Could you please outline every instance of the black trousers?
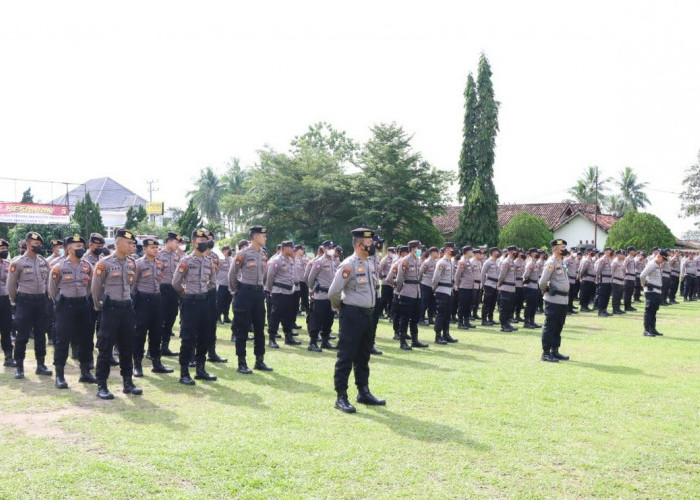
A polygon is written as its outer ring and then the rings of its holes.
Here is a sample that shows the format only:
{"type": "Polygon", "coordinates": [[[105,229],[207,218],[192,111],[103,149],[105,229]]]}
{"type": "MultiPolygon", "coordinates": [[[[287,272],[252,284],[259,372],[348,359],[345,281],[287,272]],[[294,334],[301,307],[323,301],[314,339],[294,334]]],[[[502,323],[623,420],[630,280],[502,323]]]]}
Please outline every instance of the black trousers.
{"type": "Polygon", "coordinates": [[[662,303],[666,303],[668,302],[668,298],[670,285],[670,275],[668,276],[662,276],[662,303]]]}
{"type": "Polygon", "coordinates": [[[46,300],[47,316],[47,328],[46,332],[49,340],[55,340],[55,318],[54,305],[50,298],[46,300]]]}
{"type": "Polygon", "coordinates": [[[588,307],[593,296],[595,292],[595,283],[592,281],[582,281],[580,291],[580,307],[584,308],[588,307]]]}
{"type": "Polygon", "coordinates": [[[671,275],[670,279],[669,294],[669,296],[668,294],[670,300],[675,302],[678,291],[679,285],[679,276],[675,275],[671,275]]]}
{"type": "Polygon", "coordinates": [[[635,279],[634,300],[638,302],[640,301],[642,288],[640,278],[637,276],[635,279]]]}
{"type": "Polygon", "coordinates": [[[493,316],[496,304],[497,296],[497,289],[486,285],[484,288],[484,294],[482,312],[482,320],[487,320],[493,321],[493,316]]]}
{"type": "Polygon", "coordinates": [[[101,311],[96,311],[94,308],[94,304],[93,299],[91,294],[88,294],[88,301],[90,312],[90,317],[89,344],[91,363],[93,359],[93,354],[95,347],[95,340],[100,318],[101,311]]]}
{"type": "Polygon", "coordinates": [[[394,289],[391,285],[381,284],[381,311],[388,316],[391,316],[392,313],[391,308],[393,301],[393,295],[394,289]]]}
{"type": "Polygon", "coordinates": [[[508,326],[512,318],[513,309],[514,303],[514,292],[504,291],[500,291],[499,314],[499,321],[502,327],[508,326]]]}
{"type": "Polygon", "coordinates": [[[537,305],[539,298],[538,288],[534,288],[524,287],[525,297],[525,307],[524,318],[525,322],[535,323],[535,316],[537,305]]]}
{"type": "Polygon", "coordinates": [[[568,310],[573,312],[573,304],[575,300],[579,293],[580,283],[574,279],[574,282],[569,281],[570,287],[569,286],[568,305],[568,310]]]}
{"type": "Polygon", "coordinates": [[[634,292],[635,281],[631,279],[624,281],[624,307],[626,311],[631,308],[632,300],[634,292]]]}
{"type": "Polygon", "coordinates": [[[418,332],[418,323],[420,319],[420,306],[418,298],[400,297],[398,301],[399,315],[398,313],[399,331],[402,339],[408,338],[407,333],[410,327],[411,338],[417,338],[418,332]]]}
{"type": "Polygon", "coordinates": [[[606,311],[610,300],[612,289],[612,283],[600,283],[598,290],[599,297],[598,302],[599,311],[606,311]]]}
{"type": "Polygon", "coordinates": [[[182,302],[181,313],[181,328],[180,333],[181,343],[179,355],[179,365],[186,365],[190,362],[193,350],[196,363],[203,363],[206,359],[206,354],[209,346],[211,305],[208,297],[204,299],[197,297],[185,295],[182,302]]]}
{"type": "Polygon", "coordinates": [[[299,289],[295,292],[296,298],[296,311],[308,312],[310,307],[309,298],[309,291],[307,283],[302,281],[298,283],[299,289]]]}
{"type": "Polygon", "coordinates": [[[482,301],[483,293],[483,288],[477,288],[479,289],[474,289],[472,299],[472,318],[477,316],[478,309],[482,301]]]}
{"type": "Polygon", "coordinates": [[[23,362],[30,333],[32,330],[34,333],[34,345],[35,355],[37,359],[44,359],[46,355],[46,341],[47,313],[46,302],[48,299],[46,295],[42,294],[31,295],[23,294],[18,294],[16,298],[15,324],[17,332],[15,343],[15,349],[14,358],[18,363],[23,362]]]}
{"type": "Polygon", "coordinates": [[[686,275],[684,279],[684,286],[683,293],[684,299],[689,299],[694,297],[696,285],[695,284],[696,280],[696,276],[686,275]]]}
{"type": "Polygon", "coordinates": [[[334,321],[334,316],[330,301],[327,299],[314,299],[311,302],[307,318],[307,322],[310,338],[312,342],[317,342],[320,334],[321,338],[325,340],[329,338],[334,321]]]}
{"type": "Polygon", "coordinates": [[[542,345],[543,351],[548,351],[551,349],[558,349],[561,344],[561,333],[565,324],[567,313],[567,304],[557,304],[545,301],[545,320],[542,333],[542,345]]]}
{"type": "Polygon", "coordinates": [[[524,303],[524,298],[525,294],[523,286],[516,286],[515,294],[514,299],[514,305],[513,309],[514,313],[517,317],[520,317],[521,311],[523,307],[524,303]]]}
{"type": "Polygon", "coordinates": [[[5,296],[0,296],[0,343],[4,354],[5,353],[9,353],[9,357],[12,357],[12,353],[13,347],[11,338],[12,326],[13,325],[12,318],[12,307],[9,298],[6,294],[5,296]]]}
{"type": "Polygon", "coordinates": [[[173,328],[178,312],[180,300],[180,296],[170,284],[161,284],[160,287],[161,307],[163,320],[162,337],[162,344],[163,348],[168,348],[171,334],[173,333],[173,328]]]}
{"type": "Polygon", "coordinates": [[[474,289],[458,288],[458,295],[459,309],[458,314],[460,322],[468,324],[471,312],[472,302],[474,293],[474,289]]]}
{"type": "Polygon", "coordinates": [[[293,294],[286,294],[276,293],[271,295],[271,307],[270,322],[268,325],[268,332],[273,340],[277,333],[281,322],[283,330],[285,335],[291,335],[293,327],[295,323],[296,314],[296,310],[294,306],[294,298],[293,294]]]}
{"type": "Polygon", "coordinates": [[[435,302],[434,293],[432,287],[428,285],[420,284],[421,296],[421,303],[420,320],[432,320],[435,315],[435,302]]]}
{"type": "Polygon", "coordinates": [[[122,377],[132,377],[133,367],[133,349],[135,333],[134,322],[134,311],[132,306],[126,307],[111,307],[108,300],[100,312],[100,325],[97,337],[97,343],[98,355],[96,365],[96,378],[100,381],[106,381],[110,372],[110,361],[115,343],[118,347],[120,372],[122,377]]]}
{"type": "Polygon", "coordinates": [[[64,298],[54,305],[55,329],[54,366],[65,366],[68,357],[69,347],[72,342],[76,345],[80,364],[89,364],[92,360],[92,346],[91,316],[90,305],[86,297],[72,299],[64,298]]]}
{"type": "Polygon", "coordinates": [[[218,309],[217,294],[217,290],[214,288],[208,291],[208,295],[207,302],[208,302],[210,311],[208,315],[207,342],[207,349],[210,356],[214,355],[216,351],[217,334],[217,320],[219,316],[217,314],[218,309]]]}
{"type": "Polygon", "coordinates": [[[644,313],[644,330],[651,332],[656,329],[656,316],[662,297],[660,293],[650,292],[645,292],[646,303],[644,313]]]}
{"type": "Polygon", "coordinates": [[[216,308],[217,306],[216,319],[218,320],[223,316],[223,320],[228,320],[232,301],[232,297],[229,291],[229,287],[226,285],[218,285],[216,291],[216,308]]]}
{"type": "Polygon", "coordinates": [[[621,311],[621,306],[624,290],[624,284],[620,283],[613,283],[611,286],[612,308],[613,311],[621,311]]]}
{"type": "Polygon", "coordinates": [[[346,305],[342,305],[339,315],[339,339],[337,347],[337,358],[334,373],[334,386],[337,393],[342,394],[346,393],[348,386],[348,381],[351,370],[354,370],[355,383],[359,387],[368,386],[370,372],[369,363],[373,341],[372,327],[374,313],[373,309],[367,309],[346,305]]]}
{"type": "Polygon", "coordinates": [[[144,356],[144,351],[146,339],[148,335],[148,352],[152,358],[160,357],[160,350],[162,339],[163,321],[162,310],[160,306],[161,299],[159,294],[144,294],[137,292],[134,295],[135,329],[135,337],[133,355],[135,362],[141,362],[144,356]]]}
{"type": "Polygon", "coordinates": [[[434,330],[437,336],[445,335],[449,335],[450,324],[451,316],[450,317],[451,309],[451,294],[447,294],[439,292],[435,292],[436,310],[436,314],[434,326],[434,330]]]}
{"type": "Polygon", "coordinates": [[[232,328],[236,341],[236,355],[239,357],[246,357],[246,345],[248,334],[251,325],[253,326],[254,336],[254,353],[256,356],[265,354],[265,339],[264,335],[265,315],[265,294],[261,287],[258,291],[241,285],[234,298],[234,319],[232,328]]]}

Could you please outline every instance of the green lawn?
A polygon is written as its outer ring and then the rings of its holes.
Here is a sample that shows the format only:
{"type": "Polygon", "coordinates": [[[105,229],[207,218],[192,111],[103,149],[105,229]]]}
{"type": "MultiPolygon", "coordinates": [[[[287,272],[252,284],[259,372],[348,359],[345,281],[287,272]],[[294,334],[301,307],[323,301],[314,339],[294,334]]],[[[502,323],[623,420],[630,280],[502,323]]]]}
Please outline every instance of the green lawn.
{"type": "MultiPolygon", "coordinates": [[[[117,372],[112,371],[113,402],[97,400],[94,387],[77,384],[77,367],[66,367],[69,390],[56,391],[52,379],[35,376],[33,359],[28,360],[26,380],[16,381],[7,367],[0,376],[0,460],[2,464],[1,498],[128,497],[335,497],[339,498],[378,497],[543,497],[697,498],[700,494],[700,301],[661,309],[657,326],[665,337],[643,338],[640,311],[611,319],[581,314],[568,319],[561,350],[573,360],[556,364],[540,363],[540,331],[523,330],[505,335],[495,327],[452,332],[459,344],[435,346],[430,329],[421,327],[421,338],[431,342],[430,349],[402,352],[392,339],[390,324],[381,320],[378,343],[385,355],[372,358],[370,386],[375,394],[388,400],[387,407],[358,407],[358,414],[348,415],[335,410],[332,380],[334,352],[309,353],[305,346],[274,349],[265,359],[276,371],[245,376],[236,373],[229,328],[220,327],[220,354],[229,358],[228,365],[207,365],[220,380],[188,387],[177,384],[177,374],[154,376],[147,361],[146,376],[138,381],[145,394],[139,398],[122,394],[117,372]]],[[[164,362],[176,368],[173,357],[164,362]]]]}

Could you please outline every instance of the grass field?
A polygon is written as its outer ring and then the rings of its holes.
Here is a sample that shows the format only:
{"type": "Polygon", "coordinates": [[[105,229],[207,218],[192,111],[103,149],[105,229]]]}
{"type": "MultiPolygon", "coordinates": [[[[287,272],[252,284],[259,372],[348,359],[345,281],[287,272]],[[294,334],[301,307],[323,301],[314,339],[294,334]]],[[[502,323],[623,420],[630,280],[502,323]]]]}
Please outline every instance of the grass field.
{"type": "MultiPolygon", "coordinates": [[[[0,461],[2,465],[1,497],[179,497],[220,498],[225,497],[444,498],[486,497],[557,498],[565,497],[686,498],[700,497],[700,301],[661,309],[657,326],[665,337],[643,338],[640,312],[607,319],[581,314],[568,318],[561,350],[573,360],[556,364],[539,362],[539,330],[501,334],[496,327],[454,332],[460,343],[446,346],[432,345],[432,331],[421,326],[421,339],[431,341],[430,349],[401,352],[386,321],[380,321],[378,344],[385,355],[372,358],[370,388],[388,402],[386,407],[359,407],[354,416],[333,409],[333,352],[310,353],[302,331],[303,347],[287,347],[268,353],[266,360],[276,371],[245,376],[236,373],[229,329],[219,326],[220,354],[229,358],[227,365],[207,365],[220,380],[187,388],[177,383],[177,374],[155,375],[148,370],[138,384],[145,390],[142,397],[122,395],[118,373],[113,370],[110,387],[117,399],[103,402],[95,397],[95,386],[78,385],[75,365],[66,368],[69,390],[55,390],[52,378],[35,376],[33,359],[28,359],[26,380],[14,381],[11,368],[0,374],[0,461]]],[[[173,357],[164,362],[177,369],[173,357]]]]}

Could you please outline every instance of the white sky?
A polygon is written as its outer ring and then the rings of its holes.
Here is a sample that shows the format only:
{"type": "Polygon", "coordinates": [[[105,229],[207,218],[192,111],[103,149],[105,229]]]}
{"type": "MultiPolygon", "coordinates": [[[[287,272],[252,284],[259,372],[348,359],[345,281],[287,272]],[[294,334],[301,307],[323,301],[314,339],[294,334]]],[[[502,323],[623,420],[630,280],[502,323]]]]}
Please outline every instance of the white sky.
{"type": "MultiPolygon", "coordinates": [[[[200,2],[0,1],[0,176],[78,182],[107,175],[147,198],[147,179],[160,180],[154,199],[180,208],[200,168],[210,165],[221,172],[228,158],[239,155],[245,165],[256,161],[256,151],[266,143],[282,150],[311,123],[324,119],[361,142],[367,139],[371,124],[395,121],[414,134],[414,147],[440,169],[456,169],[461,141],[464,88],[468,71],[476,72],[479,55],[484,50],[491,62],[496,96],[501,103],[494,183],[502,203],[560,201],[587,165],[597,164],[604,175],[614,175],[625,166],[633,167],[642,181],[649,181],[650,211],[661,217],[679,237],[693,222],[677,218],[683,171],[696,161],[700,143],[700,3],[693,1],[513,2],[321,1],[200,2]]],[[[29,184],[0,180],[0,200],[14,201],[29,184]]],[[[63,186],[33,183],[32,188],[41,202],[63,193],[63,186]]]]}

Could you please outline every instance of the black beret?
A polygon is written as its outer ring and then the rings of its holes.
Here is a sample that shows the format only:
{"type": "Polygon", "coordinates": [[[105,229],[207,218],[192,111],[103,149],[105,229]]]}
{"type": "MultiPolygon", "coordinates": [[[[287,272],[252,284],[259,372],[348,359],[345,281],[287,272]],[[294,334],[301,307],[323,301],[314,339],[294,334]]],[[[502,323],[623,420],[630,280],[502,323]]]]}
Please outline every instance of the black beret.
{"type": "Polygon", "coordinates": [[[652,249],[652,251],[656,251],[660,249],[659,248],[658,246],[654,246],[652,249]]]}
{"type": "Polygon", "coordinates": [[[205,228],[200,228],[192,231],[191,237],[193,241],[196,237],[208,237],[209,233],[209,231],[205,228]]]}
{"type": "Polygon", "coordinates": [[[437,247],[433,246],[434,247],[430,247],[428,250],[429,254],[431,252],[437,252],[440,250],[437,247]]]}
{"type": "Polygon", "coordinates": [[[287,247],[294,248],[294,244],[293,241],[289,240],[288,240],[281,242],[281,247],[287,247]]]}
{"type": "Polygon", "coordinates": [[[409,251],[409,247],[406,245],[401,245],[399,246],[398,247],[398,252],[400,253],[404,252],[408,252],[409,251]]]}
{"type": "Polygon", "coordinates": [[[231,249],[230,245],[225,245],[221,247],[221,250],[222,252],[227,250],[231,250],[231,249]]]}
{"type": "Polygon", "coordinates": [[[528,254],[531,253],[535,252],[539,252],[540,251],[536,248],[531,248],[528,250],[528,254]]]}
{"type": "Polygon", "coordinates": [[[604,252],[611,251],[611,252],[615,250],[611,247],[606,247],[604,250],[604,252]]]}
{"type": "Polygon", "coordinates": [[[512,245],[507,247],[507,251],[517,251],[518,249],[518,247],[514,245],[512,245]]]}
{"type": "Polygon", "coordinates": [[[91,243],[102,244],[106,243],[104,238],[101,234],[97,233],[91,233],[89,239],[90,244],[91,243]]]}
{"type": "Polygon", "coordinates": [[[267,233],[267,229],[262,226],[259,225],[251,227],[249,231],[251,235],[260,233],[261,234],[265,234],[267,233]]]}
{"type": "Polygon", "coordinates": [[[455,246],[456,246],[454,242],[445,242],[444,247],[447,248],[455,248],[455,246]]]}
{"type": "Polygon", "coordinates": [[[666,250],[662,250],[658,253],[666,260],[668,260],[668,252],[666,250]]]}
{"type": "Polygon", "coordinates": [[[53,239],[50,241],[50,245],[52,246],[56,246],[58,245],[63,246],[63,241],[59,239],[53,239]]]}
{"type": "Polygon", "coordinates": [[[615,253],[617,255],[624,255],[624,251],[622,249],[618,249],[615,253]]]}
{"type": "Polygon", "coordinates": [[[25,240],[28,241],[39,241],[39,242],[43,243],[43,239],[40,234],[36,232],[31,231],[26,233],[26,237],[25,240]]]}
{"type": "Polygon", "coordinates": [[[297,250],[305,250],[305,249],[304,245],[298,244],[300,245],[295,245],[294,249],[297,250]]]}
{"type": "Polygon", "coordinates": [[[343,253],[344,250],[343,250],[342,246],[336,246],[336,252],[341,253],[343,253]]]}
{"type": "Polygon", "coordinates": [[[354,237],[365,238],[373,238],[374,234],[374,233],[371,229],[363,228],[357,228],[351,231],[351,235],[354,237]]]}
{"type": "Polygon", "coordinates": [[[635,247],[633,246],[628,246],[627,249],[628,253],[630,251],[636,251],[635,247]]]}
{"type": "Polygon", "coordinates": [[[67,246],[71,244],[72,243],[81,243],[85,244],[86,242],[84,238],[78,235],[73,235],[75,236],[66,237],[64,240],[64,245],[67,246]]]}
{"type": "Polygon", "coordinates": [[[501,250],[497,247],[491,247],[489,250],[489,254],[490,254],[496,251],[500,251],[501,250]]]}
{"type": "Polygon", "coordinates": [[[466,245],[462,247],[462,252],[465,253],[473,250],[472,246],[468,245],[466,245]]]}
{"type": "Polygon", "coordinates": [[[325,248],[331,248],[336,246],[334,242],[331,240],[326,240],[322,242],[321,246],[325,248]]]}
{"type": "Polygon", "coordinates": [[[562,245],[567,245],[567,244],[566,240],[560,239],[555,239],[550,242],[550,246],[555,247],[553,246],[562,245]]]}
{"type": "Polygon", "coordinates": [[[166,242],[174,239],[179,241],[180,239],[179,235],[175,232],[168,232],[166,236],[166,242]]]}
{"type": "Polygon", "coordinates": [[[388,247],[387,250],[389,252],[396,252],[396,248],[394,247],[388,247]]]}
{"type": "Polygon", "coordinates": [[[125,238],[131,240],[135,242],[136,238],[134,234],[129,230],[123,228],[116,231],[116,238],[125,238]]]}
{"type": "Polygon", "coordinates": [[[141,243],[143,247],[145,247],[151,245],[156,245],[156,246],[160,245],[160,244],[157,239],[148,237],[150,238],[144,238],[141,243]]]}
{"type": "Polygon", "coordinates": [[[421,246],[421,242],[418,240],[412,240],[408,242],[408,245],[409,249],[417,248],[417,247],[421,246]]]}

